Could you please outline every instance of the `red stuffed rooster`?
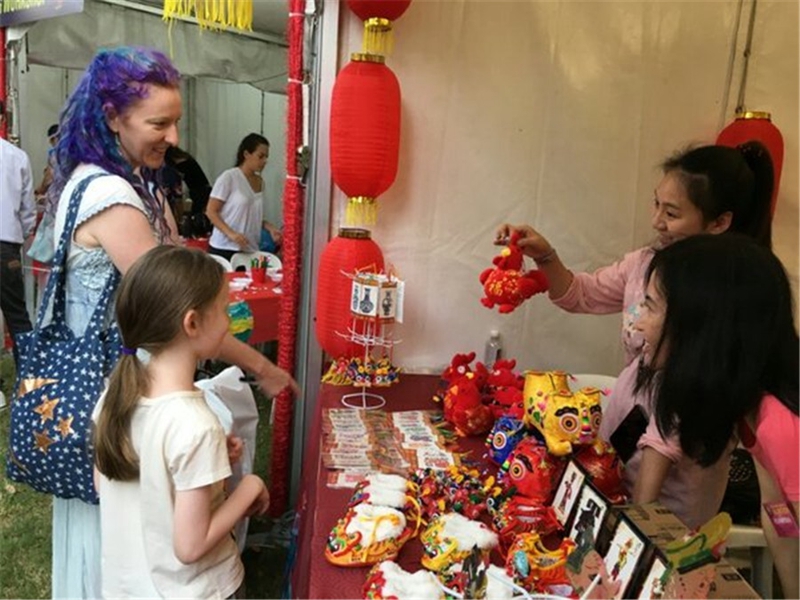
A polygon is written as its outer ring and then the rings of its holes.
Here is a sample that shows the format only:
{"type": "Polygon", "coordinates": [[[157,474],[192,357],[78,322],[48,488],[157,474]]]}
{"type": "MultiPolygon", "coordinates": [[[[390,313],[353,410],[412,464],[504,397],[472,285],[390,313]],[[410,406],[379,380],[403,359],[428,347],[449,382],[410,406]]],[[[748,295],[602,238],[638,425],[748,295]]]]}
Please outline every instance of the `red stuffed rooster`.
{"type": "Polygon", "coordinates": [[[502,250],[500,254],[493,259],[494,268],[484,270],[480,276],[480,281],[484,287],[485,298],[481,298],[481,303],[489,309],[498,304],[500,313],[510,313],[525,300],[538,293],[546,292],[549,287],[548,281],[545,274],[538,270],[522,271],[523,265],[523,254],[517,243],[519,235],[515,232],[511,236],[508,246],[502,250]]]}
{"type": "Polygon", "coordinates": [[[455,354],[451,360],[451,364],[445,368],[442,373],[437,392],[433,396],[434,401],[439,402],[443,400],[451,384],[456,380],[473,371],[470,365],[476,356],[475,352],[469,352],[471,353],[455,354]]]}
{"type": "Polygon", "coordinates": [[[497,361],[487,379],[487,384],[489,388],[492,400],[490,407],[495,418],[505,415],[520,419],[524,416],[523,398],[524,378],[513,371],[516,365],[516,359],[502,359],[497,361]]]}
{"type": "Polygon", "coordinates": [[[478,374],[471,372],[453,382],[447,391],[443,401],[444,409],[444,418],[453,425],[457,434],[461,436],[480,435],[490,430],[494,422],[494,418],[490,409],[482,402],[481,385],[478,374]]]}

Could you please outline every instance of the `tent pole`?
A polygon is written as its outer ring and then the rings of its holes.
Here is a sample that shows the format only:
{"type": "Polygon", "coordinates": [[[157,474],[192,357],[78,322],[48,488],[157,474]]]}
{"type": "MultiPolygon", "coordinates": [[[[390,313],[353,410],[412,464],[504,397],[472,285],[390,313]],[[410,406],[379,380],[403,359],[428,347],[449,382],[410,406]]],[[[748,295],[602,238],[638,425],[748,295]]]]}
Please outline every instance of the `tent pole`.
{"type": "MultiPolygon", "coordinates": [[[[6,72],[7,58],[6,35],[6,27],[0,27],[0,100],[4,108],[3,111],[5,113],[5,109],[7,97],[7,89],[6,72]]],[[[7,139],[7,124],[5,114],[0,115],[0,135],[3,139],[7,139]]]]}

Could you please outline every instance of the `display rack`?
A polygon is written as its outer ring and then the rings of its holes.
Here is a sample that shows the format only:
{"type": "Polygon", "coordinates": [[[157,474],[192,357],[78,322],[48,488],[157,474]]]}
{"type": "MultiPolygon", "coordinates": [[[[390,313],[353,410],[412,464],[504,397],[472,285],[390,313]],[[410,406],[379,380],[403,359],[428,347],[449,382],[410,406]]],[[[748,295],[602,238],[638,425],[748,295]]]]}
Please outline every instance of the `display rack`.
{"type": "MultiPolygon", "coordinates": [[[[371,319],[367,320],[353,317],[347,334],[336,333],[349,341],[364,348],[363,359],[365,365],[373,360],[373,351],[378,347],[390,353],[394,345],[401,341],[392,339],[391,326],[371,319]],[[358,331],[360,323],[363,324],[363,331],[358,331]]],[[[341,401],[344,406],[357,409],[370,410],[381,408],[387,403],[382,395],[367,391],[367,387],[374,390],[375,386],[363,384],[358,386],[361,391],[342,395],[341,401]]]]}

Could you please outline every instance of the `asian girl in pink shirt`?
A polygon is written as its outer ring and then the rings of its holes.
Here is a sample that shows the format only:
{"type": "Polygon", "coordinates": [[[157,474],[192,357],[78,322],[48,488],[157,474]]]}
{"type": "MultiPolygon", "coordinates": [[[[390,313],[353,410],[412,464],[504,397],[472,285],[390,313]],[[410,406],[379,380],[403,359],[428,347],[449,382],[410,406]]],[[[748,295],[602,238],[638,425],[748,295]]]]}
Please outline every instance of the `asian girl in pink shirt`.
{"type": "MultiPolygon", "coordinates": [[[[645,339],[644,358],[635,389],[653,398],[655,422],[661,434],[678,438],[683,454],[701,465],[714,465],[737,436],[754,456],[762,503],[761,523],[787,599],[800,597],[797,532],[780,535],[763,505],[783,507],[782,514],[794,514],[795,522],[800,504],[800,418],[798,414],[798,382],[800,361],[789,280],[779,260],[772,253],[744,236],[697,236],[681,241],[655,254],[648,270],[645,301],[637,326],[645,339]]],[[[659,478],[669,467],[667,459],[653,461],[650,476],[659,478]]]]}

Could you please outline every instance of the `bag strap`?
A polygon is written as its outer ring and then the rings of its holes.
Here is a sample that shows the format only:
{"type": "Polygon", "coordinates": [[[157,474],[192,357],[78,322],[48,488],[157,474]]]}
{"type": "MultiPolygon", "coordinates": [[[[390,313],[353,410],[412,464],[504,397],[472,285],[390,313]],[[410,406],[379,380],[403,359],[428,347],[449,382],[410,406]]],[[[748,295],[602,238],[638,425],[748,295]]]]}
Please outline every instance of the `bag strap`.
{"type": "MultiPolygon", "coordinates": [[[[82,198],[89,184],[97,178],[110,175],[106,173],[95,173],[87,176],[79,182],[70,197],[65,222],[53,260],[50,274],[42,300],[35,327],[36,334],[43,326],[45,315],[52,299],[54,298],[53,311],[53,320],[63,322],[65,317],[65,299],[66,265],[69,248],[82,198]]],[[[115,267],[107,279],[97,305],[87,326],[87,332],[90,328],[99,330],[113,291],[116,287],[120,276],[118,271],[115,267]]]]}

